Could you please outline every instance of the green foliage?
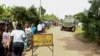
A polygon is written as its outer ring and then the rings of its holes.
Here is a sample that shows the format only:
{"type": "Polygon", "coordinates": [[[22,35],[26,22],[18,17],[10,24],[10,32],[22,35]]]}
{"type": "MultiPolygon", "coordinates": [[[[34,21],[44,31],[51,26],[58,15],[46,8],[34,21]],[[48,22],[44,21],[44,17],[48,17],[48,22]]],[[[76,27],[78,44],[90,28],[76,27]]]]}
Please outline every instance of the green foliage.
{"type": "Polygon", "coordinates": [[[0,19],[4,18],[3,17],[4,9],[2,5],[0,5],[0,19]]]}
{"type": "Polygon", "coordinates": [[[40,7],[39,10],[41,8],[41,14],[43,17],[46,11],[43,7],[40,7]]]}
{"type": "Polygon", "coordinates": [[[48,14],[43,17],[45,21],[46,20],[53,21],[57,21],[59,19],[54,15],[53,14],[49,15],[48,14]]]}
{"type": "Polygon", "coordinates": [[[32,23],[33,23],[37,24],[39,20],[39,18],[36,12],[36,8],[33,6],[31,6],[31,7],[27,9],[24,7],[19,7],[17,6],[13,8],[13,14],[15,19],[22,22],[23,23],[27,22],[32,23]]]}
{"type": "Polygon", "coordinates": [[[84,33],[85,38],[91,41],[95,41],[96,43],[100,44],[100,0],[94,0],[91,4],[91,6],[89,10],[88,9],[88,14],[86,15],[83,14],[85,13],[80,13],[75,16],[79,16],[78,17],[81,21],[83,23],[83,27],[84,33]]]}
{"type": "Polygon", "coordinates": [[[14,16],[15,19],[21,21],[25,19],[25,15],[26,9],[25,7],[20,7],[16,6],[13,8],[13,12],[12,12],[14,16]]]}
{"type": "Polygon", "coordinates": [[[4,10],[3,6],[0,6],[0,13],[1,15],[4,11],[4,10]]]}
{"type": "Polygon", "coordinates": [[[85,13],[81,12],[79,13],[78,13],[74,15],[76,19],[77,19],[81,22],[83,18],[84,14],[85,13]]]}
{"type": "Polygon", "coordinates": [[[45,20],[44,19],[45,14],[46,10],[42,7],[39,7],[39,11],[38,9],[37,13],[39,16],[41,21],[45,20]]]}
{"type": "Polygon", "coordinates": [[[39,15],[38,15],[35,7],[33,6],[31,6],[28,10],[27,8],[26,14],[27,20],[25,21],[30,21],[28,22],[33,23],[38,24],[38,23],[40,20],[39,15]]]}
{"type": "Polygon", "coordinates": [[[58,20],[58,17],[54,16],[56,15],[50,14],[52,15],[46,14],[45,15],[46,10],[42,7],[41,6],[37,11],[37,8],[33,7],[35,6],[33,5],[29,8],[28,8],[21,6],[7,7],[5,6],[7,5],[1,5],[0,8],[0,19],[5,19],[3,18],[14,20],[18,20],[18,22],[26,23],[24,22],[35,23],[37,25],[39,21],[50,20],[50,21],[54,21],[58,20]],[[40,15],[40,9],[41,7],[41,18],[40,15]]]}

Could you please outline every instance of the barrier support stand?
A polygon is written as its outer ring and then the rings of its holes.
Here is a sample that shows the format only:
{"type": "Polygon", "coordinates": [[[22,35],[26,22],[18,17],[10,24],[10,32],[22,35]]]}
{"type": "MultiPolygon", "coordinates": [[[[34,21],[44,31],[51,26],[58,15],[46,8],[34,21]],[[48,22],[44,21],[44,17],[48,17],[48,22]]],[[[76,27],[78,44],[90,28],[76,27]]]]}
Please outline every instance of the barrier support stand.
{"type": "Polygon", "coordinates": [[[51,51],[52,52],[52,56],[54,56],[54,47],[53,45],[51,49],[49,45],[48,47],[51,51]]]}
{"type": "Polygon", "coordinates": [[[32,56],[33,56],[33,54],[37,49],[39,47],[32,47],[32,56]],[[34,49],[34,50],[33,51],[33,49],[34,49]]]}

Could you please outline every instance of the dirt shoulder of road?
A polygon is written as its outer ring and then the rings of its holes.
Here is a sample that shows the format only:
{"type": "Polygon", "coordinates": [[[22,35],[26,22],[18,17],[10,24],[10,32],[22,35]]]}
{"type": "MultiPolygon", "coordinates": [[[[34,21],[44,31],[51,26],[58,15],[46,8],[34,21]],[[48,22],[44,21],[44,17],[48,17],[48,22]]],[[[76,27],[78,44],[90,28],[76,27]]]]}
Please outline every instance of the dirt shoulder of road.
{"type": "Polygon", "coordinates": [[[87,44],[85,45],[89,48],[90,52],[97,54],[99,54],[100,56],[100,46],[95,43],[96,42],[91,42],[89,41],[84,37],[83,32],[81,29],[77,29],[79,30],[77,31],[73,34],[77,40],[83,42],[85,44],[87,44]]]}

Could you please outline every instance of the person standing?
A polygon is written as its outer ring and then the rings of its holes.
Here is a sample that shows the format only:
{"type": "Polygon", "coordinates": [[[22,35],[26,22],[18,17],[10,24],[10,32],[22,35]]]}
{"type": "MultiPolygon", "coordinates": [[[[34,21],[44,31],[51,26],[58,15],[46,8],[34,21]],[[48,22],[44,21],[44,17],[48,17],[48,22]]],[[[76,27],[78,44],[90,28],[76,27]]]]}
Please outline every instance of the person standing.
{"type": "Polygon", "coordinates": [[[28,49],[27,48],[29,44],[29,40],[31,33],[31,28],[29,24],[27,23],[26,22],[25,27],[24,31],[25,29],[26,39],[24,41],[24,49],[28,49]]]}
{"type": "Polygon", "coordinates": [[[34,35],[36,31],[37,30],[35,25],[32,23],[31,26],[31,31],[32,35],[34,35]]]}
{"type": "Polygon", "coordinates": [[[5,22],[0,21],[0,54],[3,54],[1,55],[0,56],[5,56],[5,53],[2,41],[3,36],[2,38],[3,32],[6,30],[4,28],[5,22]]]}
{"type": "Polygon", "coordinates": [[[7,56],[12,55],[8,52],[12,51],[10,49],[10,32],[7,26],[5,26],[5,32],[4,30],[3,34],[2,38],[3,37],[2,39],[2,43],[4,48],[5,54],[5,56],[7,56]]]}
{"type": "Polygon", "coordinates": [[[12,30],[11,35],[11,41],[13,41],[12,46],[12,48],[13,56],[22,56],[22,53],[24,49],[24,45],[25,33],[23,29],[22,30],[22,25],[19,23],[18,23],[15,30],[12,30]]]}
{"type": "Polygon", "coordinates": [[[42,25],[40,21],[39,24],[37,26],[37,30],[39,34],[42,33],[42,25]]]}
{"type": "Polygon", "coordinates": [[[32,48],[33,42],[33,36],[36,32],[37,29],[35,25],[32,23],[31,26],[31,36],[29,40],[30,46],[30,48],[32,48]]]}
{"type": "Polygon", "coordinates": [[[46,32],[45,31],[45,24],[46,23],[42,22],[42,33],[46,32]]]}

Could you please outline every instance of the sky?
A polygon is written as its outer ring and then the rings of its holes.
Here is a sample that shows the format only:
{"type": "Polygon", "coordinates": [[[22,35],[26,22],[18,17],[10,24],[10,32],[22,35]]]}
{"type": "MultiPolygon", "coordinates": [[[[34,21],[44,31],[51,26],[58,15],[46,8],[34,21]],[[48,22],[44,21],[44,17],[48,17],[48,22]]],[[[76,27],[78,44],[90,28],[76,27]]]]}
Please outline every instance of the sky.
{"type": "MultiPolygon", "coordinates": [[[[90,3],[89,5],[88,0],[41,0],[42,7],[45,9],[46,9],[46,14],[53,14],[57,16],[58,17],[63,19],[65,15],[73,15],[77,13],[85,11],[84,10],[84,9],[88,10],[90,6],[90,3]]],[[[28,8],[33,5],[37,8],[39,8],[40,4],[40,0],[0,0],[0,4],[5,4],[7,6],[24,6],[28,8]]]]}

